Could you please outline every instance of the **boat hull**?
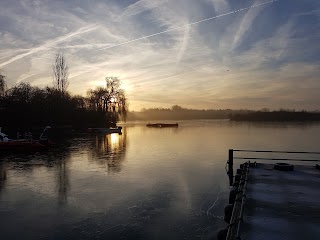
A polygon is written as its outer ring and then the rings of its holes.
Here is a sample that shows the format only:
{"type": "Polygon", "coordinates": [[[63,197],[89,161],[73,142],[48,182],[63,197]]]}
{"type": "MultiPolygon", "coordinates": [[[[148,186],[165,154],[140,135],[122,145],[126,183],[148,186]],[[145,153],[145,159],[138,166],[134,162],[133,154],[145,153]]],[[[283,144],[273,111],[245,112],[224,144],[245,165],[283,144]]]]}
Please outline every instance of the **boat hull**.
{"type": "Polygon", "coordinates": [[[178,123],[172,124],[159,123],[151,124],[150,123],[146,125],[147,127],[160,128],[170,128],[168,127],[174,128],[178,127],[178,123]]]}
{"type": "Polygon", "coordinates": [[[97,133],[101,133],[108,134],[117,133],[121,134],[122,133],[121,130],[122,132],[122,127],[117,127],[119,128],[88,128],[88,132],[97,133]]]}
{"type": "Polygon", "coordinates": [[[13,141],[8,141],[10,142],[0,142],[0,150],[3,151],[35,151],[44,150],[48,149],[49,145],[38,143],[40,142],[35,141],[31,142],[13,141]]]}

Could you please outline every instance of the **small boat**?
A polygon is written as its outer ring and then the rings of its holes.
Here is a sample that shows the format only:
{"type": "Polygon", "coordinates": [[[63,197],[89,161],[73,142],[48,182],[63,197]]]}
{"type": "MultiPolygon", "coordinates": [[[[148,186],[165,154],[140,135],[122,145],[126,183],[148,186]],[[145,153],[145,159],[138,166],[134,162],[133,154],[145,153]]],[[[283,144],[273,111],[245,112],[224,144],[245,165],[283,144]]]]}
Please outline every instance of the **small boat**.
{"type": "Polygon", "coordinates": [[[53,145],[53,143],[52,142],[48,140],[47,131],[47,130],[51,128],[50,126],[47,126],[40,135],[39,140],[33,140],[31,134],[28,135],[28,138],[20,139],[12,139],[8,138],[8,135],[2,132],[0,127],[0,150],[3,151],[35,151],[48,149],[49,147],[53,145]]]}
{"type": "Polygon", "coordinates": [[[116,133],[121,134],[122,128],[120,125],[119,127],[115,128],[88,128],[88,132],[96,133],[100,133],[109,134],[116,133]]]}
{"type": "Polygon", "coordinates": [[[173,123],[175,124],[171,123],[170,124],[166,123],[157,123],[151,124],[149,123],[145,126],[150,127],[159,128],[163,128],[176,127],[174,128],[178,127],[178,123],[173,123]]]}

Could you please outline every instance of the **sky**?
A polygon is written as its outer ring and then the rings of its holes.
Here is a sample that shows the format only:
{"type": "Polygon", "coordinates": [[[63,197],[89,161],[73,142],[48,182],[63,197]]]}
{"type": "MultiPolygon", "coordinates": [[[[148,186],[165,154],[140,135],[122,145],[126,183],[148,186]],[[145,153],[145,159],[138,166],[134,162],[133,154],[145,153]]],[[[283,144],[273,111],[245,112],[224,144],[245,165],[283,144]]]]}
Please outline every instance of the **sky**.
{"type": "Polygon", "coordinates": [[[52,86],[52,66],[55,54],[60,51],[64,53],[69,67],[69,92],[85,96],[88,89],[92,89],[105,84],[105,77],[112,76],[119,78],[126,92],[130,110],[138,111],[143,108],[170,107],[176,104],[187,108],[206,109],[255,109],[268,108],[273,109],[320,110],[320,0],[137,0],[0,0],[0,69],[6,77],[8,87],[24,82],[41,87],[52,86]]]}

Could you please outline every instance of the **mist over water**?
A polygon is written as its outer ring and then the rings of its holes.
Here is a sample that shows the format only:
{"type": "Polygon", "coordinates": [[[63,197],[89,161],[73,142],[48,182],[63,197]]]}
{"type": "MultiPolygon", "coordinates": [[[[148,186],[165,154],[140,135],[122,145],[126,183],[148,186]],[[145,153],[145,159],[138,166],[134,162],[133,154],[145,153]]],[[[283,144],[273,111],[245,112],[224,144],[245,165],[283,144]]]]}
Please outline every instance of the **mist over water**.
{"type": "Polygon", "coordinates": [[[56,148],[47,152],[27,154],[1,154],[0,169],[0,223],[1,239],[206,239],[215,233],[218,228],[227,226],[223,220],[223,210],[228,198],[228,179],[224,169],[229,148],[240,149],[309,151],[318,151],[320,124],[284,123],[237,123],[224,120],[200,120],[198,121],[179,121],[179,128],[158,129],[145,127],[146,122],[134,122],[123,124],[123,134],[101,135],[78,134],[72,138],[61,139],[56,148]]]}

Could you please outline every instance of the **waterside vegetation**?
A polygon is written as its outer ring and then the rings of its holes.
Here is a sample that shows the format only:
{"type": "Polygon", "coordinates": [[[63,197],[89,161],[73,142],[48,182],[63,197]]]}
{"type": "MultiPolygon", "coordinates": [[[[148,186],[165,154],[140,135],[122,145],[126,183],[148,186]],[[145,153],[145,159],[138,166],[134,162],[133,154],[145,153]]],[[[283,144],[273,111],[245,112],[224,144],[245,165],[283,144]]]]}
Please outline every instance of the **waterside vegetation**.
{"type": "Polygon", "coordinates": [[[62,53],[57,53],[52,67],[53,71],[53,87],[49,87],[41,88],[32,86],[28,83],[21,82],[11,88],[7,88],[6,77],[0,71],[0,126],[10,129],[27,129],[49,125],[53,127],[68,128],[108,127],[115,127],[117,121],[126,118],[127,106],[127,101],[124,90],[121,87],[120,79],[116,77],[106,77],[106,83],[104,87],[99,87],[87,90],[87,96],[72,95],[66,90],[69,84],[68,75],[68,68],[65,57],[62,53]]]}

